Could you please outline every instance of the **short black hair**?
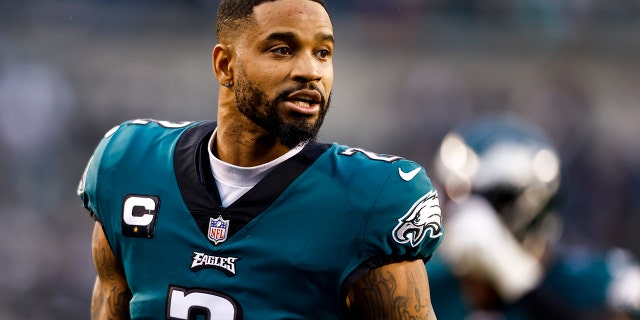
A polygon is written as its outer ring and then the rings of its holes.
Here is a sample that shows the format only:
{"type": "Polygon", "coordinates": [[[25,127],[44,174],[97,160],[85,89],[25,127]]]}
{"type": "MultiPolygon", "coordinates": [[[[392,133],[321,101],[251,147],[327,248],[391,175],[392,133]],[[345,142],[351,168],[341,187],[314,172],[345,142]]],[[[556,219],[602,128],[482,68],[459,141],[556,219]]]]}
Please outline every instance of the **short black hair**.
{"type": "MultiPolygon", "coordinates": [[[[241,23],[252,17],[254,7],[266,2],[273,2],[279,0],[222,0],[219,5],[218,10],[216,24],[216,34],[219,41],[230,36],[230,32],[240,30],[241,23]]],[[[323,6],[324,9],[327,10],[326,6],[323,0],[307,0],[318,3],[323,6]]]]}

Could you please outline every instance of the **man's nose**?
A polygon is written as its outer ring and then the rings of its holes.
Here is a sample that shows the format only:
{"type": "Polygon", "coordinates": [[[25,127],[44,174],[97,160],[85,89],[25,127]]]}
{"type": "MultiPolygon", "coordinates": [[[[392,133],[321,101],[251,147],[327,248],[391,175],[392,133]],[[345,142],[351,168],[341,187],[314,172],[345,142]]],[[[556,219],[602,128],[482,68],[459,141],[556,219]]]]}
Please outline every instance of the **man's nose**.
{"type": "Polygon", "coordinates": [[[292,71],[291,76],[294,80],[301,81],[305,82],[318,81],[322,79],[322,73],[321,62],[314,55],[310,54],[306,54],[302,55],[299,55],[296,60],[292,71]]]}

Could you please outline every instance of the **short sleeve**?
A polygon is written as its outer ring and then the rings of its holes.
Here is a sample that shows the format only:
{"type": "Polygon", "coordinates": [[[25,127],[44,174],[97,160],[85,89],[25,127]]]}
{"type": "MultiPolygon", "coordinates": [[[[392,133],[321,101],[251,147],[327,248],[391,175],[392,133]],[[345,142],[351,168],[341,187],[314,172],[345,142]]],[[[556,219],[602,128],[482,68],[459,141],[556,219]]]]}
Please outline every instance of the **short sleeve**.
{"type": "Polygon", "coordinates": [[[431,256],[443,238],[442,215],[437,192],[433,186],[424,168],[414,162],[406,160],[401,160],[394,163],[385,181],[378,191],[375,202],[369,215],[365,232],[364,254],[373,257],[382,255],[389,257],[391,261],[410,260],[419,259],[428,260],[431,256]]]}
{"type": "Polygon", "coordinates": [[[88,210],[94,219],[100,221],[99,211],[98,206],[97,199],[98,174],[103,154],[113,135],[122,125],[118,125],[109,130],[100,141],[93,154],[90,158],[86,167],[83,173],[77,189],[77,194],[81,199],[84,207],[88,210]]]}

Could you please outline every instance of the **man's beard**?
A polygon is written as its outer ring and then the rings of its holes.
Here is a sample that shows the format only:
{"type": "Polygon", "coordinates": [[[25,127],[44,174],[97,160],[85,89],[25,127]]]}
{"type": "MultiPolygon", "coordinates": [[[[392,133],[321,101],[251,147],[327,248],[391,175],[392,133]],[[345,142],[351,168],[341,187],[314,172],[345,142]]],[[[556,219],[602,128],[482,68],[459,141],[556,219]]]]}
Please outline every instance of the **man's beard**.
{"type": "Polygon", "coordinates": [[[288,148],[291,149],[304,142],[310,141],[315,139],[321,127],[330,104],[330,95],[328,100],[315,85],[311,83],[301,83],[294,87],[283,90],[277,94],[274,99],[270,99],[243,75],[236,78],[235,96],[239,111],[249,119],[268,132],[267,138],[288,148]],[[279,105],[288,100],[288,96],[297,91],[305,89],[316,90],[321,94],[320,109],[317,120],[313,123],[308,122],[309,115],[298,115],[287,118],[280,115],[279,109],[279,105]]]}

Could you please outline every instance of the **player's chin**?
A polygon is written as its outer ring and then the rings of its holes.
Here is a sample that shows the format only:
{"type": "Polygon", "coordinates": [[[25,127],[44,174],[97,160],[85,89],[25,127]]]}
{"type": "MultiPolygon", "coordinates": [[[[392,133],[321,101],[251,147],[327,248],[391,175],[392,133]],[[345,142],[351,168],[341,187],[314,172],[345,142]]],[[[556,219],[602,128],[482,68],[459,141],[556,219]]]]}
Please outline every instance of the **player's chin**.
{"type": "Polygon", "coordinates": [[[320,106],[316,112],[311,113],[301,112],[285,108],[281,109],[280,118],[281,124],[288,128],[287,131],[303,135],[311,135],[315,137],[323,121],[325,112],[320,106]]]}
{"type": "Polygon", "coordinates": [[[290,126],[296,127],[302,130],[307,130],[316,126],[319,117],[318,114],[309,114],[293,112],[290,111],[285,113],[282,117],[283,122],[290,126]]]}

